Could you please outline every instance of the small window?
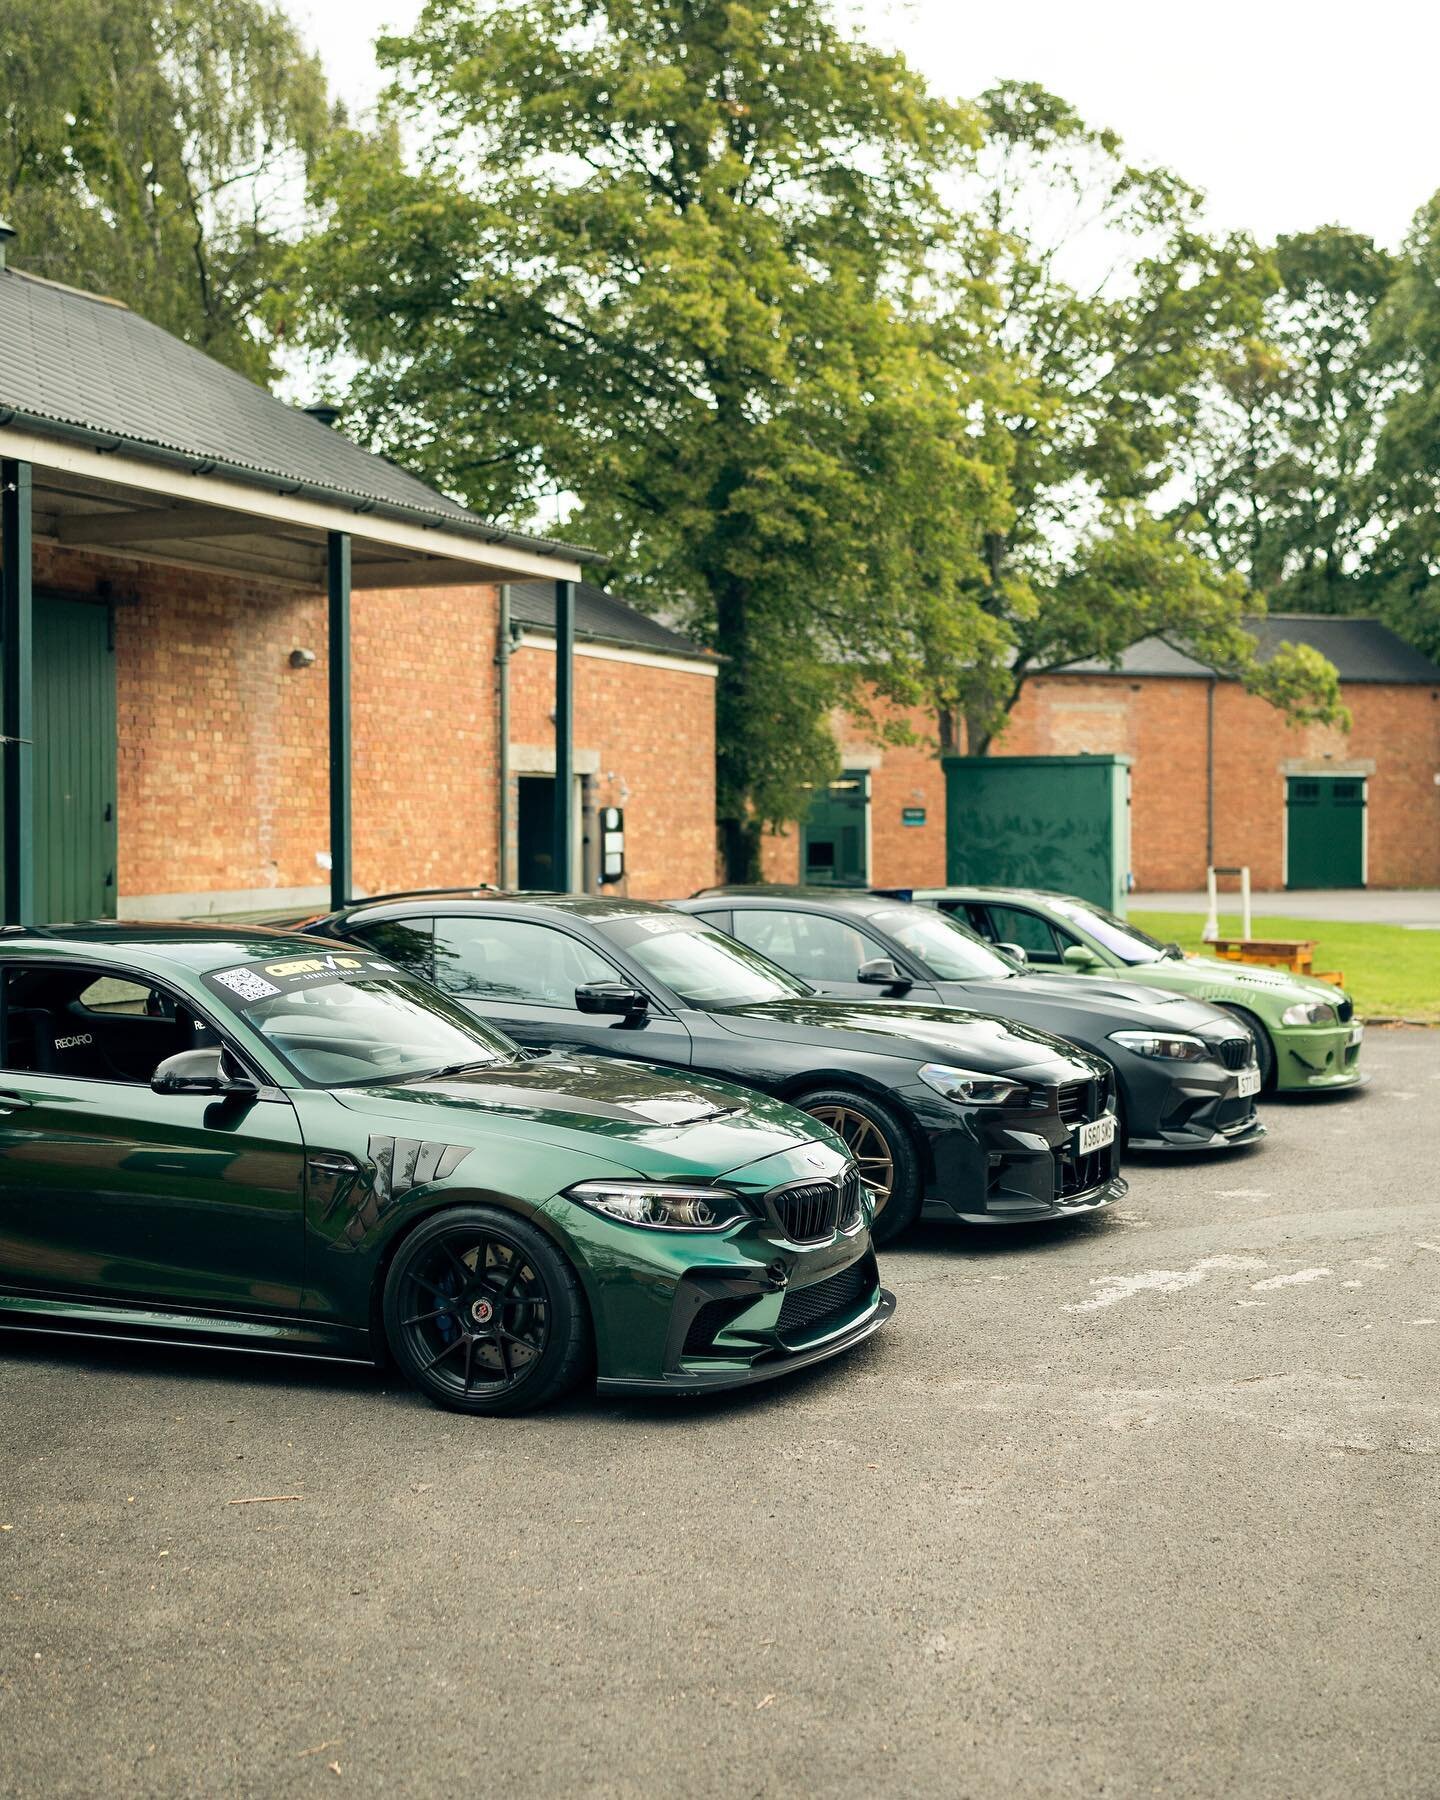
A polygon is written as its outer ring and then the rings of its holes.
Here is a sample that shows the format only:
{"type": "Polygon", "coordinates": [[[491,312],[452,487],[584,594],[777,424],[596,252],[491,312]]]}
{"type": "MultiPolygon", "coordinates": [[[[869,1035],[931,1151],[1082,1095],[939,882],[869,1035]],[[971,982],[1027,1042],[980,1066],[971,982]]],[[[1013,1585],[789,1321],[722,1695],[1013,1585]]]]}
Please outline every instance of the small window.
{"type": "Polygon", "coordinates": [[[434,918],[434,979],[444,991],[467,998],[573,1007],[576,987],[619,978],[616,969],[602,956],[562,930],[526,921],[470,915],[434,918]]]}
{"type": "Polygon", "coordinates": [[[855,982],[861,963],[873,957],[886,954],[882,947],[849,923],[822,915],[769,909],[735,909],[734,934],[742,942],[759,951],[791,973],[811,982],[855,982]]]}
{"type": "MultiPolygon", "coordinates": [[[[1041,916],[1023,908],[991,904],[988,909],[992,928],[985,934],[995,942],[1017,944],[1026,951],[1028,959],[1033,963],[1055,965],[1060,963],[1062,946],[1052,925],[1041,916]]],[[[1065,941],[1072,943],[1079,941],[1066,934],[1065,941]]]]}
{"type": "Polygon", "coordinates": [[[220,1041],[214,1029],[167,988],[86,968],[51,965],[31,968],[13,966],[4,972],[5,1038],[4,1067],[9,1070],[95,1081],[148,1084],[159,1063],[180,1052],[220,1041]]]}
{"type": "Polygon", "coordinates": [[[399,967],[427,979],[432,979],[434,972],[434,919],[418,917],[399,920],[384,920],[365,925],[355,935],[399,967]]]}

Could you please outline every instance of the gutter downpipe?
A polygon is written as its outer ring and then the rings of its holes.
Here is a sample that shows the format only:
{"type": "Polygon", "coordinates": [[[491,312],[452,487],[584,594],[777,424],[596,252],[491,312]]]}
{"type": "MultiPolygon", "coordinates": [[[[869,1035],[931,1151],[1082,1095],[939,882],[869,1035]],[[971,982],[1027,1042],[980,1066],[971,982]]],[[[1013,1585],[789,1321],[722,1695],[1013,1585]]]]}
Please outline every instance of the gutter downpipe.
{"type": "Polygon", "coordinates": [[[1215,706],[1217,678],[1213,673],[1207,685],[1206,729],[1206,856],[1207,868],[1213,868],[1215,861],[1215,778],[1214,755],[1215,706]]]}
{"type": "Polygon", "coordinates": [[[512,648],[511,635],[511,583],[501,583],[499,589],[498,640],[496,658],[498,686],[498,834],[497,883],[502,891],[508,890],[512,884],[508,827],[510,778],[510,681],[509,666],[512,648]]]}

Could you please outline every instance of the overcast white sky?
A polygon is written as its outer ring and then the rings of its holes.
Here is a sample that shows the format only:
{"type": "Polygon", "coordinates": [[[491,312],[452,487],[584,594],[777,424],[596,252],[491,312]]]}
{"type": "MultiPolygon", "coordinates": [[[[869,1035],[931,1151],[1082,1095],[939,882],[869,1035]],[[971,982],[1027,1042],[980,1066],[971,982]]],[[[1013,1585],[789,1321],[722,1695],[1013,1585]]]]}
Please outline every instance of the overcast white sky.
{"type": "MultiPolygon", "coordinates": [[[[1440,119],[1433,90],[1440,59],[1440,9],[1430,0],[1345,0],[1210,0],[1202,7],[1167,5],[1164,0],[1028,0],[979,8],[957,0],[856,0],[850,10],[871,36],[898,44],[943,93],[972,96],[1000,78],[1036,79],[1072,100],[1093,123],[1113,126],[1139,158],[1166,162],[1209,193],[1215,226],[1248,229],[1264,237],[1334,221],[1365,230],[1393,248],[1416,209],[1440,184],[1440,119]]],[[[327,63],[333,87],[356,112],[372,102],[380,84],[369,48],[379,30],[409,26],[421,0],[291,0],[291,10],[327,63]]]]}

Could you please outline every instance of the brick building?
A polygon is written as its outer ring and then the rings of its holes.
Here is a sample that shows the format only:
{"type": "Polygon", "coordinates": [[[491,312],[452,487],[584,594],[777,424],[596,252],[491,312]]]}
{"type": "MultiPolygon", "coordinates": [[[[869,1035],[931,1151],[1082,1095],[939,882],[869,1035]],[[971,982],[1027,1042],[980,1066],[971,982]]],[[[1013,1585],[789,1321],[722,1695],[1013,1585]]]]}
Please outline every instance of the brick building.
{"type": "MultiPolygon", "coordinates": [[[[1140,892],[1203,887],[1207,865],[1249,865],[1256,889],[1325,886],[1440,886],[1440,668],[1375,620],[1276,615],[1247,621],[1264,653],[1282,641],[1310,644],[1336,665],[1353,728],[1290,725],[1278,711],[1157,639],[1129,649],[1117,669],[1084,662],[1028,682],[994,755],[1122,754],[1131,758],[1131,876],[1140,892]]],[[[934,885],[945,881],[944,783],[931,718],[917,712],[910,720],[923,745],[882,747],[855,720],[836,720],[845,773],[832,795],[822,797],[803,828],[767,841],[765,872],[769,880],[844,879],[887,885],[934,885]],[[847,841],[859,847],[847,861],[843,853],[847,841]]]]}
{"type": "Polygon", "coordinates": [[[558,749],[573,771],[571,871],[596,878],[596,808],[625,808],[625,889],[651,895],[713,878],[713,659],[580,580],[585,551],[493,527],[302,410],[289,407],[118,305],[7,269],[0,226],[0,568],[8,657],[3,695],[5,903],[9,917],[168,916],[323,904],[336,894],[555,874],[554,774],[558,749]],[[573,709],[557,719],[556,609],[561,602],[574,613],[573,709]],[[502,785],[501,678],[510,688],[509,778],[502,785]],[[507,586],[512,626],[502,634],[500,586],[507,586]]]}

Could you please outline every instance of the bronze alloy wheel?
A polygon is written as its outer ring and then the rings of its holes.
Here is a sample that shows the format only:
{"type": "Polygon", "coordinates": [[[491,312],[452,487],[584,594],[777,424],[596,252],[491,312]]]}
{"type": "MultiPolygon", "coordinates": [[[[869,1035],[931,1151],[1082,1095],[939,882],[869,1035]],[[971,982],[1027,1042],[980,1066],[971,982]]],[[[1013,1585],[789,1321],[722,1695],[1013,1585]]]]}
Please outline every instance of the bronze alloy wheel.
{"type": "Polygon", "coordinates": [[[894,1183],[894,1157],[888,1141],[874,1121],[853,1108],[839,1103],[823,1103],[809,1108],[811,1116],[837,1134],[847,1145],[858,1167],[861,1178],[876,1194],[875,1209],[877,1218],[890,1198],[894,1183]]]}

